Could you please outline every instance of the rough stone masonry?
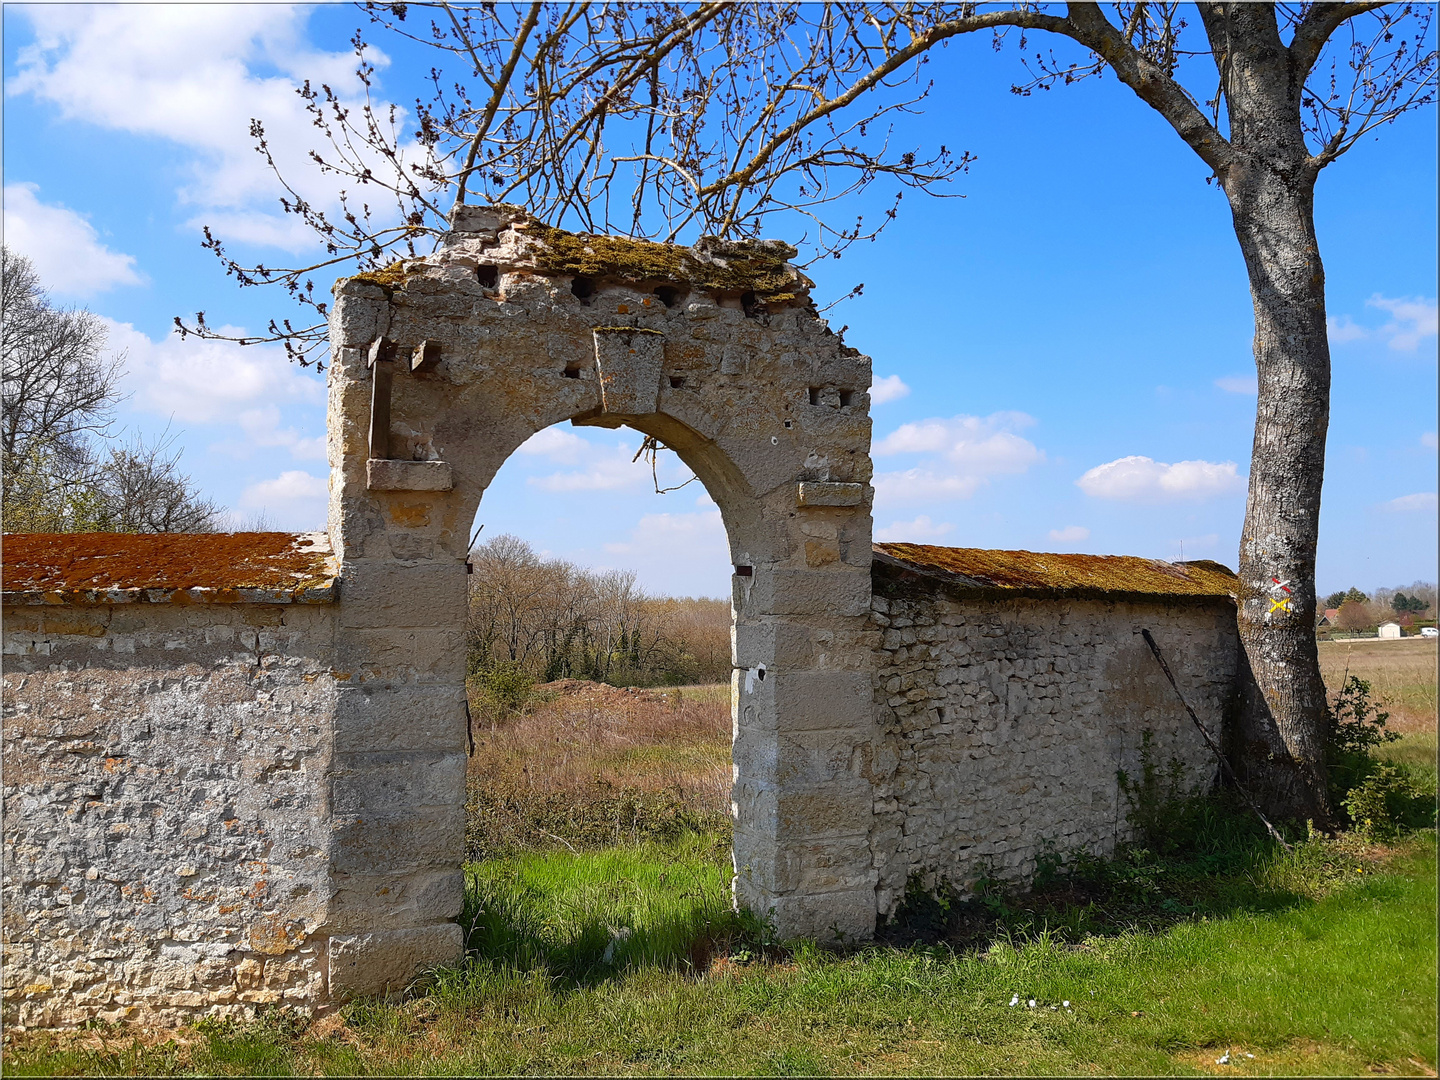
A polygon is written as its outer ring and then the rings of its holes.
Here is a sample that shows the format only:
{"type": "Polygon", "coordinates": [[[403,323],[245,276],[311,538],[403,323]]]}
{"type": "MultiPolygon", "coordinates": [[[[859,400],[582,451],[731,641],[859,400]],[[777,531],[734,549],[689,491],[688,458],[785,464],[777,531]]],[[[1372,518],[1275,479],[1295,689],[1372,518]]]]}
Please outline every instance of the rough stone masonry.
{"type": "Polygon", "coordinates": [[[785,244],[706,242],[691,248],[561,233],[508,209],[462,208],[436,254],[338,282],[331,323],[329,532],[318,536],[5,538],[4,998],[7,1023],[58,1025],[98,1018],[165,1022],[283,1002],[308,1009],[405,985],[420,969],[460,958],[466,731],[464,631],[468,534],[490,479],[521,443],[554,423],[633,428],[678,452],[720,506],[732,558],[735,901],[771,918],[784,936],[867,938],[913,879],[967,884],[982,874],[1023,879],[1043,848],[1106,850],[1127,832],[1116,770],[1135,767],[1145,738],[1205,783],[1212,769],[1178,700],[1140,650],[1138,627],[1152,629],[1204,721],[1218,734],[1235,675],[1233,576],[1216,565],[871,544],[870,360],[844,345],[817,315],[785,244]]]}

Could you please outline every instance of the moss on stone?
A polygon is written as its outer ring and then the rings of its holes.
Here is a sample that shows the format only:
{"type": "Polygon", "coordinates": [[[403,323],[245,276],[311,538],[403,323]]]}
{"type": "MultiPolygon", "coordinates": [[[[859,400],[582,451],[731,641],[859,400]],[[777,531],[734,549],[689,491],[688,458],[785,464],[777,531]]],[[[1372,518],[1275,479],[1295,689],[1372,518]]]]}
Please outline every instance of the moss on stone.
{"type": "Polygon", "coordinates": [[[786,261],[797,253],[793,246],[755,241],[728,241],[711,249],[724,263],[698,257],[691,248],[636,239],[571,233],[530,219],[523,224],[524,233],[540,242],[543,249],[535,254],[538,268],[554,273],[635,281],[653,279],[688,283],[708,291],[733,294],[751,292],[762,302],[786,302],[796,299],[797,274],[786,261]]]}
{"type": "Polygon", "coordinates": [[[377,270],[365,271],[351,276],[349,280],[376,285],[384,289],[389,293],[393,290],[404,286],[406,278],[402,260],[398,260],[385,267],[377,270]]]}

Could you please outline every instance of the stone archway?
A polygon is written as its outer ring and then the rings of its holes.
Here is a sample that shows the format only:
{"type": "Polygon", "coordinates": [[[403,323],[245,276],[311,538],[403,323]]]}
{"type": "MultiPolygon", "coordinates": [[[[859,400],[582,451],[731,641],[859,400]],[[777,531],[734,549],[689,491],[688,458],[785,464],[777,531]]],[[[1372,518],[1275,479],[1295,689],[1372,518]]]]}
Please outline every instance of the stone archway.
{"type": "Polygon", "coordinates": [[[330,982],[333,991],[367,992],[403,982],[417,966],[459,956],[465,795],[464,610],[468,527],[498,467],[531,435],[557,422],[639,429],[674,449],[701,479],[721,510],[732,553],[736,901],[772,918],[783,936],[870,936],[877,914],[870,842],[874,794],[865,773],[873,740],[873,645],[866,630],[871,594],[869,359],[846,347],[817,316],[784,244],[710,244],[693,249],[573,235],[542,227],[518,212],[462,208],[445,246],[433,256],[340,283],[332,316],[330,388],[331,539],[341,564],[331,782],[330,982]]]}

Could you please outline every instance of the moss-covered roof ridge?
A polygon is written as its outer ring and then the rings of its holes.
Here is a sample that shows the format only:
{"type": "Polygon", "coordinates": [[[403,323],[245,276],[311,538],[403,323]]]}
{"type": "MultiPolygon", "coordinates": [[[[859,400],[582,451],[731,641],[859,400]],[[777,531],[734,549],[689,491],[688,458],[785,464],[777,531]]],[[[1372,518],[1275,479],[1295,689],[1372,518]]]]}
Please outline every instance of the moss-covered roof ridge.
{"type": "Polygon", "coordinates": [[[1003,593],[1102,597],[1137,596],[1215,598],[1232,598],[1238,590],[1237,576],[1226,567],[1209,560],[1176,563],[1131,556],[1095,555],[958,548],[894,542],[874,544],[877,565],[941,579],[952,587],[1003,593]]]}
{"type": "Polygon", "coordinates": [[[752,293],[757,302],[784,303],[803,298],[814,283],[789,261],[798,253],[794,246],[779,240],[700,238],[693,247],[635,238],[572,232],[543,223],[521,207],[499,204],[485,207],[457,207],[451,216],[452,230],[446,237],[448,249],[480,246],[486,258],[506,266],[530,269],[539,273],[638,282],[671,282],[731,296],[752,293]]]}

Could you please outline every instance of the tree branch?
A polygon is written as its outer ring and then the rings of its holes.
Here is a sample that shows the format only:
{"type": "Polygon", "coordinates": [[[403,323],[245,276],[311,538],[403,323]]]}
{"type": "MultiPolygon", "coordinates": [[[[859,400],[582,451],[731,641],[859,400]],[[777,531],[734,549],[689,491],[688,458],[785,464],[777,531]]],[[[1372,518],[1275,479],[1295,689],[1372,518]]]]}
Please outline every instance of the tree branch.
{"type": "Polygon", "coordinates": [[[1163,116],[1198,156],[1219,175],[1228,169],[1234,159],[1230,145],[1190,99],[1175,80],[1126,41],[1121,32],[1106,20],[1097,3],[1070,3],[1066,21],[1067,30],[1060,31],[1090,49],[1106,61],[1119,78],[1143,100],[1163,116]]]}
{"type": "Polygon", "coordinates": [[[1331,35],[1349,19],[1384,6],[1383,0],[1365,0],[1361,2],[1338,3],[1332,2],[1315,3],[1311,6],[1296,29],[1289,47],[1289,52],[1297,75],[1302,81],[1310,73],[1331,35]]]}

